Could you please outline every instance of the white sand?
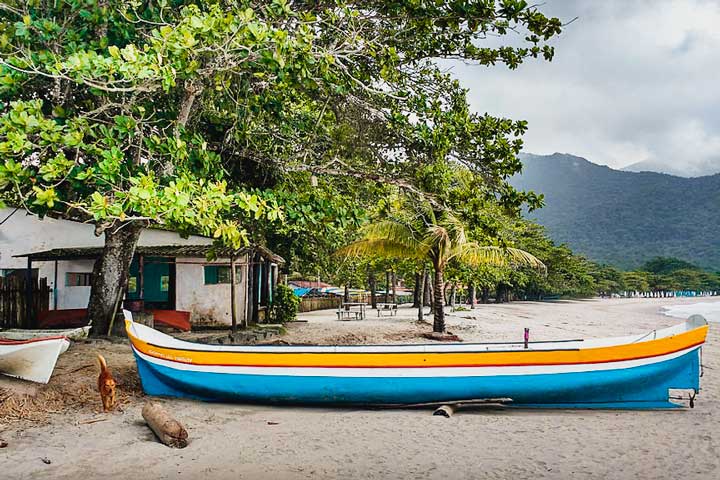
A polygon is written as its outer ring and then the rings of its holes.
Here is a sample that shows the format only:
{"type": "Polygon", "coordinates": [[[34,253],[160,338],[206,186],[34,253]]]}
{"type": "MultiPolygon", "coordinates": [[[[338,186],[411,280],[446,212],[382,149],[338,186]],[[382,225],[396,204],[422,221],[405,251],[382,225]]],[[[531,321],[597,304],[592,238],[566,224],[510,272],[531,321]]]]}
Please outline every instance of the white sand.
{"type": "MultiPolygon", "coordinates": [[[[720,479],[720,330],[715,323],[704,351],[705,376],[695,409],[678,411],[581,411],[483,410],[460,412],[449,419],[434,417],[426,410],[373,411],[354,409],[287,408],[203,403],[165,399],[166,406],[188,427],[191,443],[185,450],[173,450],[157,443],[141,420],[139,404],[96,424],[75,425],[96,417],[89,414],[57,418],[48,426],[0,433],[11,444],[0,452],[0,479],[45,478],[83,480],[98,478],[270,478],[281,479],[326,478],[469,479],[492,478],[720,479]],[[41,456],[52,460],[50,465],[43,464],[41,456]]],[[[637,333],[678,322],[660,313],[661,305],[697,302],[690,299],[639,299],[517,304],[483,306],[472,312],[459,312],[448,318],[449,329],[467,340],[522,339],[523,327],[530,327],[532,339],[592,337],[637,333]]],[[[331,321],[333,314],[308,314],[311,323],[290,325],[289,341],[355,339],[363,342],[412,340],[422,328],[409,322],[415,312],[408,310],[398,317],[351,322],[331,321]]]]}

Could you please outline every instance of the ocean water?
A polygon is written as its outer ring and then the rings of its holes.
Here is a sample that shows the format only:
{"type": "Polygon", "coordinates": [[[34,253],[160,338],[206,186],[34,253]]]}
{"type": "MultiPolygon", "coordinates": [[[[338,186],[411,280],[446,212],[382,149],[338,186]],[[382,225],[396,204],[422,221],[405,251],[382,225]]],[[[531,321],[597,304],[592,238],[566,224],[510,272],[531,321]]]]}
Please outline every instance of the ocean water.
{"type": "Polygon", "coordinates": [[[699,303],[679,305],[673,305],[664,307],[663,312],[667,316],[685,319],[692,315],[697,314],[704,316],[709,321],[720,322],[720,302],[699,302],[699,303]]]}

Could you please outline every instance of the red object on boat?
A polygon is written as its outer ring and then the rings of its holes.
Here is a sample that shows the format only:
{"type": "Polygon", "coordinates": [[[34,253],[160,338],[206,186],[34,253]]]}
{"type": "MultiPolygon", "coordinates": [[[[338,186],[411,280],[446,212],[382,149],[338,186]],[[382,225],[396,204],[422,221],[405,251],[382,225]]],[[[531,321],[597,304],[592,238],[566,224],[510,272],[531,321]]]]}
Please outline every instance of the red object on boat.
{"type": "Polygon", "coordinates": [[[43,311],[38,314],[38,326],[43,329],[47,328],[78,327],[82,327],[88,325],[88,313],[87,309],[68,309],[64,310],[51,310],[43,311]]]}
{"type": "Polygon", "coordinates": [[[167,310],[149,310],[149,312],[153,314],[155,324],[158,324],[168,326],[183,331],[191,331],[190,316],[190,312],[185,311],[167,310]]]}

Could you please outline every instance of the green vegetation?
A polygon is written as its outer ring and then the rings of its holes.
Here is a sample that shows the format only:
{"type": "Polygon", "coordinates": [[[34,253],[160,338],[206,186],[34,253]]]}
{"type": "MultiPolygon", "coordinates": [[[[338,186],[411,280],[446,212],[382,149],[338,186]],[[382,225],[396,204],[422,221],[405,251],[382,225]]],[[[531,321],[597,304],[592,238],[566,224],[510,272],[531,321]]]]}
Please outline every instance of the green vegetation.
{"type": "MultiPolygon", "coordinates": [[[[474,241],[470,241],[466,234],[466,228],[462,221],[449,211],[436,212],[428,205],[418,209],[403,203],[401,210],[392,212],[387,219],[365,225],[361,231],[361,238],[340,250],[344,255],[363,255],[396,258],[404,258],[417,261],[419,265],[426,261],[431,265],[434,273],[433,287],[435,305],[444,305],[443,295],[445,283],[445,271],[450,262],[454,262],[475,267],[482,265],[506,266],[513,263],[535,267],[544,267],[542,263],[531,254],[517,248],[481,245],[474,241]]],[[[433,326],[434,332],[444,332],[445,327],[443,308],[435,308],[433,326]]]]}
{"type": "Polygon", "coordinates": [[[420,169],[453,159],[486,178],[486,192],[518,205],[528,197],[509,189],[501,180],[521,167],[517,157],[526,123],[470,113],[464,89],[434,64],[434,58],[456,58],[486,66],[502,64],[514,69],[529,57],[551,59],[554,51],[546,42],[560,32],[560,20],[546,17],[523,0],[430,2],[338,1],[325,4],[295,2],[158,0],[118,2],[99,0],[9,0],[0,7],[0,189],[2,199],[40,215],[51,215],[94,223],[97,234],[105,236],[106,249],[96,264],[88,312],[98,332],[104,331],[127,278],[129,264],[141,229],[155,225],[214,236],[223,245],[238,247],[252,241],[280,244],[299,255],[320,254],[312,245],[297,248],[278,238],[292,228],[324,222],[318,230],[332,232],[355,214],[347,210],[338,221],[321,217],[352,202],[363,205],[377,197],[358,197],[367,184],[392,187],[423,197],[426,193],[415,174],[420,169]],[[481,46],[487,36],[501,36],[521,31],[523,40],[515,46],[481,46]],[[302,195],[320,177],[318,189],[328,188],[334,195],[308,195],[315,205],[300,205],[292,195],[302,195]],[[276,226],[286,207],[290,225],[276,226]]]}
{"type": "MultiPolygon", "coordinates": [[[[479,65],[515,68],[528,59],[551,60],[554,52],[548,42],[560,32],[561,20],[547,17],[523,0],[449,1],[336,1],[332,2],[156,0],[117,2],[98,0],[10,0],[0,6],[0,199],[42,216],[48,215],[91,223],[105,239],[105,252],[95,265],[89,310],[96,332],[104,332],[128,278],[128,270],[141,229],[155,226],[211,236],[221,245],[237,248],[252,243],[264,244],[287,259],[289,271],[373,290],[402,278],[416,290],[416,304],[434,303],[434,329],[444,330],[442,304],[467,290],[484,300],[588,295],[605,292],[714,285],[715,276],[684,263],[625,273],[595,264],[548,239],[541,227],[519,216],[523,208],[541,215],[555,206],[556,198],[548,192],[548,208],[539,210],[543,198],[509,183],[522,167],[519,159],[526,122],[471,112],[466,89],[436,65],[437,58],[454,58],[479,65]],[[333,254],[342,248],[361,257],[343,258],[333,254]],[[512,46],[502,45],[512,31],[512,46]]],[[[297,311],[287,288],[276,293],[273,316],[285,322],[297,311]]],[[[610,231],[607,223],[620,224],[612,207],[597,208],[582,221],[610,231]]],[[[568,181],[568,188],[605,199],[626,196],[628,185],[596,194],[591,184],[568,181]]],[[[700,223],[708,229],[720,223],[708,218],[700,223]]],[[[717,188],[705,196],[717,203],[717,188]]],[[[629,252],[613,244],[623,257],[629,252]]]]}
{"type": "Polygon", "coordinates": [[[529,214],[530,218],[545,226],[551,237],[594,261],[618,266],[623,269],[637,269],[654,257],[673,257],[697,264],[701,268],[717,271],[720,267],[720,175],[695,178],[683,178],[650,172],[638,173],[619,171],[593,164],[582,158],[564,154],[556,154],[548,156],[523,155],[523,174],[514,176],[511,182],[516,188],[532,190],[544,194],[544,207],[529,214]]]}
{"type": "Polygon", "coordinates": [[[298,297],[294,295],[292,288],[281,284],[276,287],[272,304],[270,311],[270,317],[273,322],[286,323],[295,319],[299,308],[300,301],[298,297]]]}

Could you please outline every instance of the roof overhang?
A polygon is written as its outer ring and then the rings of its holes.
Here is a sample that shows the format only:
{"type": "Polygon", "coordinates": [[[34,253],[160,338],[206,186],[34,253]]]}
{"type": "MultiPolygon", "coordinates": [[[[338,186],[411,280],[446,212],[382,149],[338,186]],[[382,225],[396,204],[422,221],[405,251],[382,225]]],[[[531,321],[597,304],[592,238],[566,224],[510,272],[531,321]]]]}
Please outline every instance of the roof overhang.
{"type": "MultiPolygon", "coordinates": [[[[265,259],[273,263],[280,264],[286,263],[284,259],[263,246],[246,247],[236,250],[223,247],[216,247],[212,245],[161,245],[159,246],[138,246],[135,251],[136,255],[160,257],[207,257],[211,255],[217,258],[228,258],[257,252],[265,259]]],[[[92,259],[100,257],[103,251],[103,247],[74,247],[72,248],[61,248],[15,255],[14,257],[27,258],[32,261],[50,261],[92,259]]]]}

